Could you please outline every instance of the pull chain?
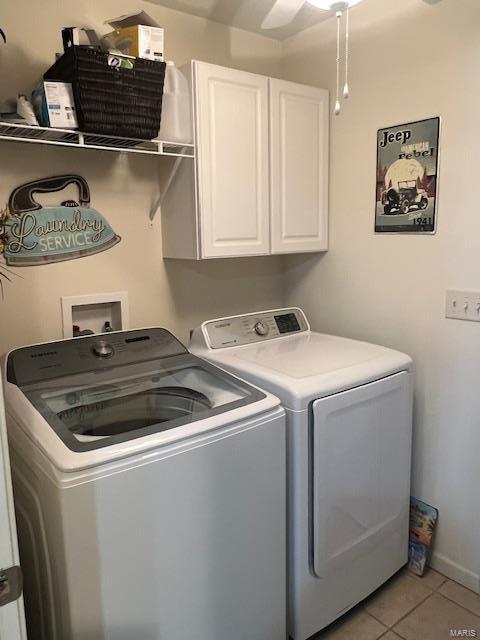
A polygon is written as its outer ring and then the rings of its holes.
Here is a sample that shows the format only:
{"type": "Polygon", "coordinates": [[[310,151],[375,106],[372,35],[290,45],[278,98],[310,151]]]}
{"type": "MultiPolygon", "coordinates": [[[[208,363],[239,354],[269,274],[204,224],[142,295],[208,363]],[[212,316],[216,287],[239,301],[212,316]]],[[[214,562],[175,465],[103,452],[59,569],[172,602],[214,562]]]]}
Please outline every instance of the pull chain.
{"type": "Polygon", "coordinates": [[[337,45],[336,68],[336,96],[335,111],[335,115],[339,115],[341,110],[340,101],[340,31],[342,12],[337,10],[336,14],[337,22],[337,45]]]}
{"type": "Polygon", "coordinates": [[[348,99],[350,95],[349,90],[348,80],[349,64],[349,8],[347,5],[346,14],[346,24],[345,47],[345,82],[343,92],[343,98],[348,99]]]}

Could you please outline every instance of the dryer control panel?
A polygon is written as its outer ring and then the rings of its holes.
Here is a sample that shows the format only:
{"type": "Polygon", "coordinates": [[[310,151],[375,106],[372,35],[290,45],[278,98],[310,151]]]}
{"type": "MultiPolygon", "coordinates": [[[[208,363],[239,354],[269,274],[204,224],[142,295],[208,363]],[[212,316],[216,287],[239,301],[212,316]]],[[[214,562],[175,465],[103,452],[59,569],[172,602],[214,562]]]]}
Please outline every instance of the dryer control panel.
{"type": "Polygon", "coordinates": [[[297,308],[289,308],[285,309],[274,310],[229,317],[206,322],[202,327],[210,348],[215,349],[251,344],[309,331],[309,325],[303,312],[297,308]]]}

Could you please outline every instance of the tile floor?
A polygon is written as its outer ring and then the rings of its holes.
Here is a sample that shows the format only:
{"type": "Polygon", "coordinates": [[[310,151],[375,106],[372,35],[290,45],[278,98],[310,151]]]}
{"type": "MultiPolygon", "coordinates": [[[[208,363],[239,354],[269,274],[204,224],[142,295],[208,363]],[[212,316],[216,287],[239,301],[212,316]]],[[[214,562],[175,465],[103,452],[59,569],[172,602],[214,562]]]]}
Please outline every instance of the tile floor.
{"type": "Polygon", "coordinates": [[[369,598],[314,638],[321,640],[400,640],[445,640],[455,637],[450,630],[467,630],[456,637],[475,637],[480,639],[480,596],[430,569],[422,579],[403,569],[369,598]]]}

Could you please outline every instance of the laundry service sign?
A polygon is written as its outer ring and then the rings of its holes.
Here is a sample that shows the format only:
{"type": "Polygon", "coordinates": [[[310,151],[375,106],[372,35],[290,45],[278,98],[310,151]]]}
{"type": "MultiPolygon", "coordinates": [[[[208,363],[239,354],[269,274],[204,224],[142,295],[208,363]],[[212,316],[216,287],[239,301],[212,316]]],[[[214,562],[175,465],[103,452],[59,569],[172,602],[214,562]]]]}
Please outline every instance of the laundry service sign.
{"type": "Polygon", "coordinates": [[[8,207],[0,219],[0,249],[3,253],[6,264],[10,266],[33,266],[69,260],[94,254],[105,250],[117,244],[120,240],[104,217],[90,205],[90,191],[85,179],[76,175],[61,175],[31,182],[16,188],[10,195],[8,207]],[[67,200],[56,206],[42,207],[35,199],[35,194],[58,192],[72,184],[78,187],[79,200],[67,200]]]}

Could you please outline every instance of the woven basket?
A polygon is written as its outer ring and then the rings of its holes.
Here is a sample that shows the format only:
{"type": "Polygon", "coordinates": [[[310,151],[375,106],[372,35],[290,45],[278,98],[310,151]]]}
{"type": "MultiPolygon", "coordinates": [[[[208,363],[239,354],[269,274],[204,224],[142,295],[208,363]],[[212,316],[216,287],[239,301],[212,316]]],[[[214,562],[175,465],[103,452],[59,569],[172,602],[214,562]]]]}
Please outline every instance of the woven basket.
{"type": "Polygon", "coordinates": [[[79,127],[84,132],[151,140],[156,137],[160,128],[162,101],[166,63],[139,58],[131,59],[132,69],[111,66],[109,62],[112,58],[111,54],[80,46],[74,46],[62,55],[44,75],[45,80],[71,83],[79,127]]]}

